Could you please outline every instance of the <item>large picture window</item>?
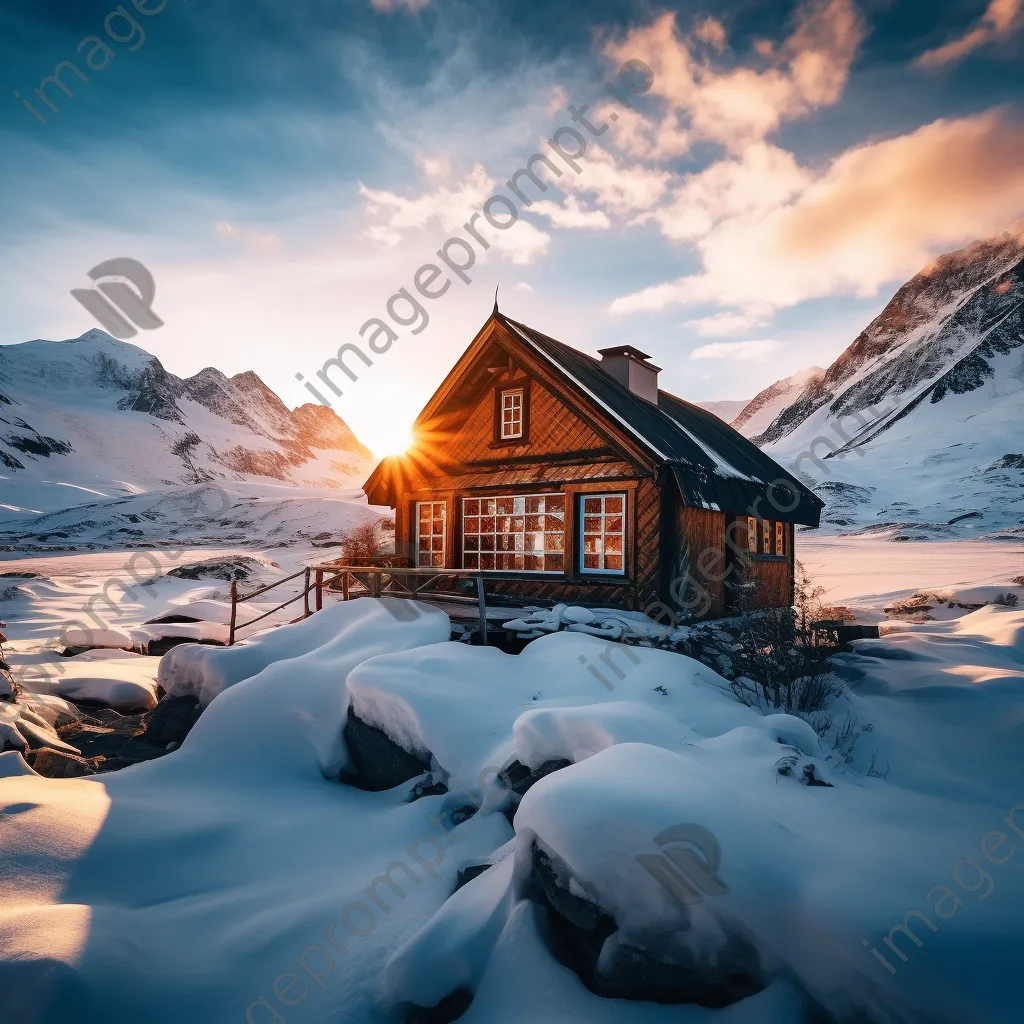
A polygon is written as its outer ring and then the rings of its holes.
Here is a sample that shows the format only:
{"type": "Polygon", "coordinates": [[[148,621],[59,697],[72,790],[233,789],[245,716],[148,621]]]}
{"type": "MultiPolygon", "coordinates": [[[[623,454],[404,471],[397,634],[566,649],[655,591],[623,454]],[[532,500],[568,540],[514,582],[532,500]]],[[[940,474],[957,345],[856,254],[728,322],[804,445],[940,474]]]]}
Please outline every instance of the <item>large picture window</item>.
{"type": "Polygon", "coordinates": [[[444,568],[444,556],[446,536],[446,515],[445,502],[417,502],[418,519],[417,524],[417,567],[444,568]]]}
{"type": "Polygon", "coordinates": [[[582,517],[581,542],[581,568],[584,573],[606,573],[623,574],[625,570],[624,562],[625,540],[625,517],[626,497],[624,493],[603,495],[586,495],[581,498],[582,517]]]}
{"type": "Polygon", "coordinates": [[[565,497],[559,494],[534,495],[463,499],[463,568],[489,571],[564,572],[565,497]]]}

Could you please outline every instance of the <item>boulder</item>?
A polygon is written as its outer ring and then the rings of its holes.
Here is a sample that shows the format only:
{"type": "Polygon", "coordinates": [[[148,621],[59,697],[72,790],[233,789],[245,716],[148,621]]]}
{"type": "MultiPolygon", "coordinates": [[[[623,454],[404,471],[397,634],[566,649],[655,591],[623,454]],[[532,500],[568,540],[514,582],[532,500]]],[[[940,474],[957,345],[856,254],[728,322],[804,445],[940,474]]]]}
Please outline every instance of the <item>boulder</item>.
{"type": "Polygon", "coordinates": [[[88,760],[60,750],[43,747],[29,752],[27,759],[34,771],[39,774],[51,778],[59,778],[63,779],[87,776],[95,774],[95,770],[88,760]]]}
{"type": "Polygon", "coordinates": [[[343,734],[354,770],[342,773],[340,781],[370,792],[378,792],[388,790],[430,772],[432,766],[398,745],[381,730],[360,719],[350,706],[343,734]]]}
{"type": "Polygon", "coordinates": [[[164,697],[150,713],[143,738],[145,742],[159,749],[161,753],[165,752],[168,744],[173,743],[181,744],[200,717],[201,708],[197,699],[190,695],[164,697]]]}
{"type": "Polygon", "coordinates": [[[587,891],[563,861],[534,843],[529,895],[548,908],[553,951],[559,961],[574,971],[591,991],[602,997],[672,1004],[693,1003],[710,1008],[723,1008],[761,991],[766,984],[758,952],[739,927],[718,916],[706,936],[695,942],[690,914],[696,909],[680,905],[680,923],[674,935],[623,937],[614,918],[595,902],[579,894],[587,891]]]}

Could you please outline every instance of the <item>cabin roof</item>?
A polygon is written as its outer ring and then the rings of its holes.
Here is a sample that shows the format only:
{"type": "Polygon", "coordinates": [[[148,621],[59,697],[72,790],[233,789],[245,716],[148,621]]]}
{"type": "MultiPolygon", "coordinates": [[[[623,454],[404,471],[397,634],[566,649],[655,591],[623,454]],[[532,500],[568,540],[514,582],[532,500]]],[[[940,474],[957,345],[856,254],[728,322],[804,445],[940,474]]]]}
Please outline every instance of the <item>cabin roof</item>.
{"type": "Polygon", "coordinates": [[[813,492],[748,439],[712,413],[660,389],[658,406],[634,394],[604,370],[599,360],[498,313],[497,318],[558,369],[667,465],[673,474],[685,504],[742,515],[753,509],[768,518],[817,527],[824,503],[813,492]],[[770,496],[766,491],[772,483],[776,485],[770,496]],[[782,493],[787,485],[792,493],[782,493]]]}

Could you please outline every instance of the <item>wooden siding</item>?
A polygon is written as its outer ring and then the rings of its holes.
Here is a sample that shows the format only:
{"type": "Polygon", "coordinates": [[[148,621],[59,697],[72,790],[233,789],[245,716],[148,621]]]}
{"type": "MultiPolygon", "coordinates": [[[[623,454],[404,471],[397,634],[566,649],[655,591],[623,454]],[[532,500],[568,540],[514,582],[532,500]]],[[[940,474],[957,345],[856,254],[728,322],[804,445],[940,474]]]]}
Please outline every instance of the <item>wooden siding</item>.
{"type": "Polygon", "coordinates": [[[730,571],[725,542],[726,517],[724,513],[684,506],[676,493],[676,543],[667,603],[671,607],[675,607],[674,598],[681,593],[679,584],[672,586],[672,580],[683,577],[688,570],[691,579],[696,581],[697,593],[682,593],[685,606],[692,608],[694,617],[707,618],[723,617],[726,613],[726,592],[725,581],[730,571]]]}

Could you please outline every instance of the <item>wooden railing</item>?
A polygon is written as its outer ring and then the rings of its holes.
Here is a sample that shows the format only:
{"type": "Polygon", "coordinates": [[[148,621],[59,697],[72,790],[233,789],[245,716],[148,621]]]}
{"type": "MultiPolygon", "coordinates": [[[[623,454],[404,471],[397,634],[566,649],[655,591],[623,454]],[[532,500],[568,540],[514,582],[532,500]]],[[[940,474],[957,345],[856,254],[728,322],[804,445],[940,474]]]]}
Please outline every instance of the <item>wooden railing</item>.
{"type": "Polygon", "coordinates": [[[486,599],[483,574],[475,571],[447,569],[369,566],[328,563],[310,566],[291,575],[243,595],[238,592],[237,582],[231,582],[231,609],[228,645],[234,645],[240,631],[265,619],[294,603],[303,600],[303,614],[293,621],[300,621],[323,608],[325,590],[340,591],[345,601],[365,596],[413,599],[441,599],[451,602],[474,602],[478,605],[480,643],[487,646],[486,599]],[[304,584],[299,594],[246,622],[238,623],[238,606],[303,576],[304,584]],[[460,580],[472,581],[475,596],[436,590],[441,580],[456,582],[460,580]],[[310,594],[314,595],[314,608],[310,607],[310,594]]]}

